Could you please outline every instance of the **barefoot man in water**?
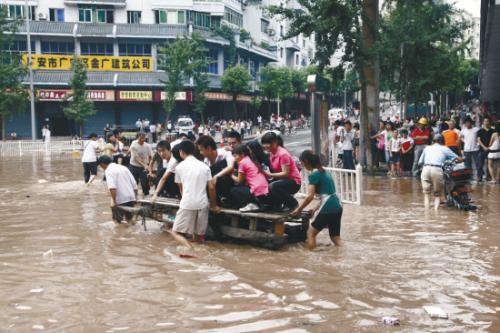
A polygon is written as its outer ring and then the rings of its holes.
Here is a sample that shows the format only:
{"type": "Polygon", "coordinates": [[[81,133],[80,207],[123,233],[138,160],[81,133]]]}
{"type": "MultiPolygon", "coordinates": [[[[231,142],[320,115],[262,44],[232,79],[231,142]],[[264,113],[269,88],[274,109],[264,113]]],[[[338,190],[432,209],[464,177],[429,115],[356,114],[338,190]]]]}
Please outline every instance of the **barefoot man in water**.
{"type": "Polygon", "coordinates": [[[113,220],[117,223],[121,223],[124,217],[129,224],[134,224],[132,213],[124,212],[117,208],[118,205],[133,207],[136,201],[138,189],[137,184],[131,172],[124,166],[112,162],[111,156],[103,155],[97,160],[97,164],[104,170],[106,181],[111,197],[111,208],[113,220]]]}

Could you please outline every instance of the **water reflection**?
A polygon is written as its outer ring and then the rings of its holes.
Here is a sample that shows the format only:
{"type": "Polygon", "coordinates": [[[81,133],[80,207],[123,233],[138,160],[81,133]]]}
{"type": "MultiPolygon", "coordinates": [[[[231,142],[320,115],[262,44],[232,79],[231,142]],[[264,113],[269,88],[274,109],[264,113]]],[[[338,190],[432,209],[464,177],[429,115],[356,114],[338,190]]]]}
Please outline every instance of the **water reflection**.
{"type": "Polygon", "coordinates": [[[149,220],[147,233],[138,225],[134,227],[115,226],[111,221],[108,197],[104,186],[98,181],[90,187],[83,186],[79,160],[26,156],[11,160],[0,159],[0,308],[0,331],[17,332],[40,330],[59,332],[165,332],[336,332],[385,330],[380,319],[386,315],[401,318],[401,331],[427,331],[440,332],[457,331],[492,332],[500,330],[499,306],[500,263],[498,247],[500,236],[497,231],[500,193],[498,187],[478,185],[473,196],[480,208],[476,213],[445,209],[428,212],[424,210],[418,182],[409,179],[391,180],[384,177],[365,179],[365,206],[346,206],[342,232],[346,245],[343,249],[331,247],[326,233],[319,236],[319,251],[308,252],[300,245],[292,245],[275,252],[239,244],[206,243],[197,248],[197,260],[178,258],[175,242],[161,231],[155,222],[149,220]],[[428,305],[437,305],[449,314],[449,319],[432,320],[422,308],[428,305]]]}

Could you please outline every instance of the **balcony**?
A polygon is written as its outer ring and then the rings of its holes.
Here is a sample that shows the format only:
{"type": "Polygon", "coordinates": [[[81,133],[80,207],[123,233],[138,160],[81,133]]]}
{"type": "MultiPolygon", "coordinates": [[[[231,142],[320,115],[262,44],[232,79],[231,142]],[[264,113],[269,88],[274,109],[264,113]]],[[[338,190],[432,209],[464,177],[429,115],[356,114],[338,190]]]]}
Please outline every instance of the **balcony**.
{"type": "Polygon", "coordinates": [[[64,0],[65,5],[79,5],[83,4],[88,5],[108,5],[116,7],[125,7],[126,5],[126,0],[64,0]]]}

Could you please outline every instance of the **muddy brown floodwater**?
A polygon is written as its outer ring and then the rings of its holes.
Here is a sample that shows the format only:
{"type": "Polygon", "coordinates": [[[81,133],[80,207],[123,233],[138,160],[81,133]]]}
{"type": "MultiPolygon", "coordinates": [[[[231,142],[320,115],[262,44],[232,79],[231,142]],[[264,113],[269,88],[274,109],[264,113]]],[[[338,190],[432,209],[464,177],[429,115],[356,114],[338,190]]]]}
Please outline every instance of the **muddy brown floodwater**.
{"type": "Polygon", "coordinates": [[[28,332],[39,330],[50,332],[393,332],[500,332],[500,279],[499,234],[500,188],[489,185],[478,186],[473,196],[479,206],[478,212],[463,212],[444,208],[437,213],[424,213],[418,181],[365,178],[365,204],[361,207],[346,205],[342,225],[345,247],[340,249],[329,246],[327,234],[320,234],[320,251],[310,252],[297,243],[274,252],[245,245],[208,242],[197,249],[198,259],[178,258],[175,242],[153,221],[148,222],[148,232],[139,227],[115,226],[111,221],[105,185],[99,181],[88,188],[83,185],[80,162],[67,157],[34,157],[0,158],[0,332],[28,332]],[[428,305],[438,306],[449,314],[449,319],[431,319],[422,308],[428,305]],[[381,319],[385,316],[397,316],[402,324],[397,328],[383,326],[381,319]]]}

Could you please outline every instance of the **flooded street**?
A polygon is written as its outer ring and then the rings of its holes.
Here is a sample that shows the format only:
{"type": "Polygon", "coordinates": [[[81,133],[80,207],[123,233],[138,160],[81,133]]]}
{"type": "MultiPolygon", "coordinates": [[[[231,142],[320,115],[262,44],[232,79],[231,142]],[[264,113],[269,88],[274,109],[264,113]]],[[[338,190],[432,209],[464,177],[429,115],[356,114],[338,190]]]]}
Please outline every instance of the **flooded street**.
{"type": "Polygon", "coordinates": [[[113,225],[109,208],[109,197],[104,183],[97,181],[89,187],[84,187],[80,161],[67,157],[25,157],[0,158],[0,332],[29,332],[39,330],[50,332],[379,332],[500,332],[500,234],[499,230],[500,188],[489,185],[477,186],[472,196],[480,208],[475,213],[443,208],[438,212],[424,212],[419,182],[408,179],[365,178],[364,206],[345,205],[341,233],[346,245],[341,249],[330,246],[326,230],[319,235],[320,251],[309,252],[299,243],[275,252],[246,245],[208,242],[197,248],[198,259],[179,259],[174,239],[159,230],[159,224],[149,220],[147,233],[139,225],[131,227],[113,225]],[[449,314],[449,319],[431,319],[422,308],[428,305],[438,306],[449,314]],[[396,316],[402,321],[399,328],[383,326],[383,316],[396,316]]]}

